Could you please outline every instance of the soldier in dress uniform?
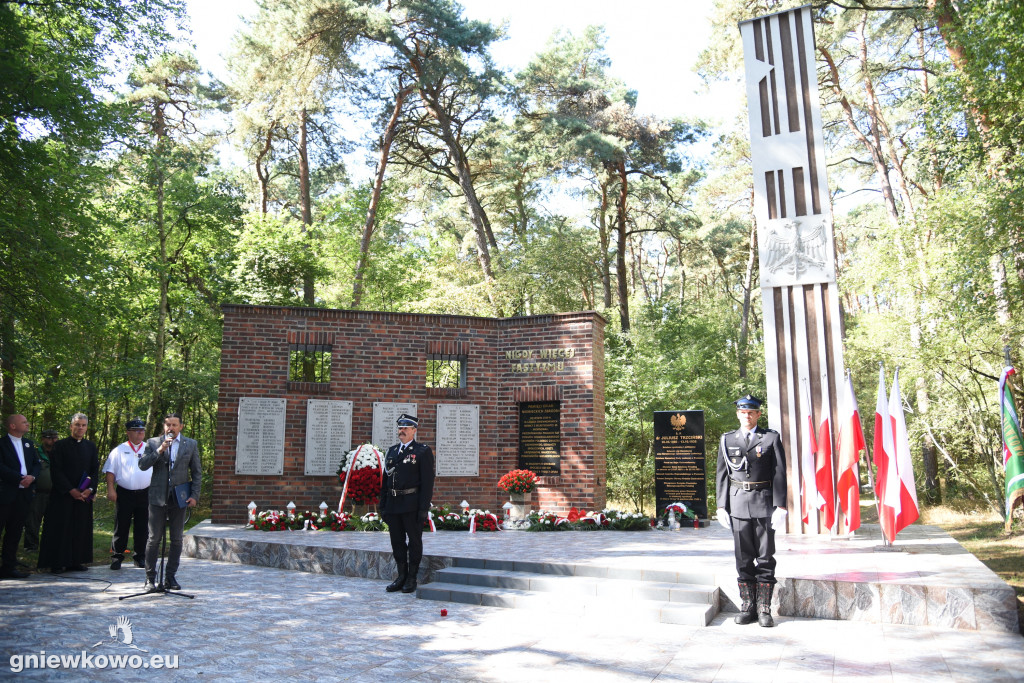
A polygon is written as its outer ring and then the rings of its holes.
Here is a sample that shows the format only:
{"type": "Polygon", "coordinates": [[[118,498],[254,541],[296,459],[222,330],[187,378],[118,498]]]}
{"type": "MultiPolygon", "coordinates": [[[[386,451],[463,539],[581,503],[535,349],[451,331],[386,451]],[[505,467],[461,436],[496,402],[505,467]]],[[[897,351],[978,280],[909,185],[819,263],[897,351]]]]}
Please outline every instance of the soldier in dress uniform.
{"type": "Polygon", "coordinates": [[[422,556],[422,536],[424,523],[427,519],[433,491],[434,479],[434,456],[430,447],[415,440],[419,420],[414,416],[403,414],[397,420],[399,443],[389,448],[385,456],[380,501],[381,516],[388,526],[392,548],[398,571],[396,579],[385,588],[389,592],[401,591],[408,594],[416,590],[417,574],[422,556]]]}
{"type": "Polygon", "coordinates": [[[748,394],[735,402],[740,428],[723,434],[720,441],[717,463],[717,511],[719,522],[732,529],[742,611],[735,619],[736,624],[749,624],[756,620],[763,627],[774,626],[771,614],[771,601],[775,583],[775,554],[774,529],[782,524],[786,516],[787,493],[785,452],[778,432],[756,426],[761,414],[761,401],[748,394]]]}

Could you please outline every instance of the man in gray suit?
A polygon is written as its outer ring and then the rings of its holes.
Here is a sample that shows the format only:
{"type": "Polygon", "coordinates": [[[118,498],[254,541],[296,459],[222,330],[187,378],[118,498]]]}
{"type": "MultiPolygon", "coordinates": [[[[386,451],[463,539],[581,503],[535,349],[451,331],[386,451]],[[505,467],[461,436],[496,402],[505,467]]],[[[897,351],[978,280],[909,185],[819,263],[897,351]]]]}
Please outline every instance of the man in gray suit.
{"type": "Polygon", "coordinates": [[[193,507],[197,505],[200,495],[202,471],[197,441],[181,435],[182,423],[181,416],[176,413],[168,413],[164,421],[164,436],[153,438],[147,441],[145,454],[138,460],[140,470],[154,469],[149,492],[149,534],[145,557],[146,583],[144,588],[145,592],[159,592],[165,589],[181,590],[175,576],[180,561],[185,513],[185,507],[193,507]],[[158,586],[156,582],[156,562],[167,525],[170,529],[170,546],[167,558],[164,583],[158,586]],[[174,488],[183,485],[188,486],[187,499],[180,504],[174,488]]]}
{"type": "Polygon", "coordinates": [[[719,447],[716,476],[718,517],[722,524],[732,528],[741,604],[740,615],[735,618],[736,624],[749,624],[756,620],[763,627],[774,626],[770,611],[775,582],[775,552],[774,529],[783,523],[787,499],[786,463],[784,449],[778,432],[756,426],[761,414],[761,402],[749,394],[735,401],[740,428],[722,435],[719,447]]]}

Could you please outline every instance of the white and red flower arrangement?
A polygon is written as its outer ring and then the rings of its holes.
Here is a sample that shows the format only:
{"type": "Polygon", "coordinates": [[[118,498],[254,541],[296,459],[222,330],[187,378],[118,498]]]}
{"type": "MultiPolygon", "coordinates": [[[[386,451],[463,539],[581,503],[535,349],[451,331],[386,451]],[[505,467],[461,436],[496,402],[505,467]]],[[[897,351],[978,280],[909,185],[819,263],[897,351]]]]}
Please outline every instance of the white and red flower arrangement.
{"type": "Polygon", "coordinates": [[[341,460],[338,470],[339,481],[343,488],[342,497],[339,509],[343,509],[345,501],[360,505],[378,505],[382,477],[383,455],[373,444],[363,444],[345,455],[341,460]]]}

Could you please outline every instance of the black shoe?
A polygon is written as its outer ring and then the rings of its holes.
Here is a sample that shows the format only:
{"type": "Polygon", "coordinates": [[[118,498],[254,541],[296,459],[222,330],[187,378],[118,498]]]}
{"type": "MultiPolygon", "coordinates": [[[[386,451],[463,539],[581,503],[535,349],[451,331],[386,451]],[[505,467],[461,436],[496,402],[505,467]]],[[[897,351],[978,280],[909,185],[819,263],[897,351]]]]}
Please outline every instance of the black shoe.
{"type": "Polygon", "coordinates": [[[741,625],[745,625],[750,624],[757,620],[756,606],[755,601],[755,586],[753,582],[738,581],[741,601],[740,613],[734,619],[734,623],[741,625]]]}
{"type": "Polygon", "coordinates": [[[25,551],[28,552],[35,552],[39,550],[39,549],[38,545],[34,546],[25,545],[25,551]]]}
{"type": "Polygon", "coordinates": [[[54,567],[50,570],[52,574],[62,574],[67,570],[63,567],[54,567]]]}
{"type": "Polygon", "coordinates": [[[756,599],[758,614],[758,622],[760,626],[769,628],[774,626],[774,621],[771,615],[771,603],[774,590],[774,584],[762,583],[757,583],[756,599]]]}
{"type": "Polygon", "coordinates": [[[145,568],[144,558],[140,557],[135,557],[134,560],[134,566],[137,568],[145,568]]]}
{"type": "Polygon", "coordinates": [[[24,579],[29,577],[29,574],[16,569],[2,569],[0,572],[0,579],[24,579]]]}
{"type": "Polygon", "coordinates": [[[410,564],[409,571],[405,581],[401,589],[403,593],[411,593],[415,591],[417,586],[417,582],[418,564],[410,564]]]}
{"type": "Polygon", "coordinates": [[[401,590],[406,580],[408,572],[408,568],[406,564],[400,562],[397,567],[398,569],[398,574],[394,581],[386,586],[386,591],[390,593],[401,590]]]}
{"type": "Polygon", "coordinates": [[[121,567],[124,558],[121,556],[113,556],[110,565],[110,570],[119,570],[121,567]]]}
{"type": "Polygon", "coordinates": [[[88,570],[88,567],[84,565],[78,564],[79,565],[74,565],[67,568],[67,571],[76,572],[83,572],[88,570]]]}
{"type": "Polygon", "coordinates": [[[152,580],[147,578],[143,589],[144,593],[156,593],[162,591],[162,587],[156,585],[152,580]]]}
{"type": "Polygon", "coordinates": [[[166,577],[164,584],[164,588],[171,590],[181,590],[180,584],[178,583],[173,575],[166,577]]]}

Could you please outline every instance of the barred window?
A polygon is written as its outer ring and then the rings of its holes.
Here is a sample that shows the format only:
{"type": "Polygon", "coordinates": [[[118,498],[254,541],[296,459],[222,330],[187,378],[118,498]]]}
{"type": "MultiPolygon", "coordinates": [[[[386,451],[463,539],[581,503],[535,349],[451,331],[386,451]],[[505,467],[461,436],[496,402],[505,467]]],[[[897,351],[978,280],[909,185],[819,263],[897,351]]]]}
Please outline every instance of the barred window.
{"type": "Polygon", "coordinates": [[[425,387],[430,388],[466,388],[467,384],[466,356],[450,354],[428,354],[426,364],[426,378],[425,387]]]}
{"type": "Polygon", "coordinates": [[[306,344],[294,344],[290,346],[289,363],[289,381],[296,382],[329,383],[331,366],[332,350],[332,345],[306,344]]]}

